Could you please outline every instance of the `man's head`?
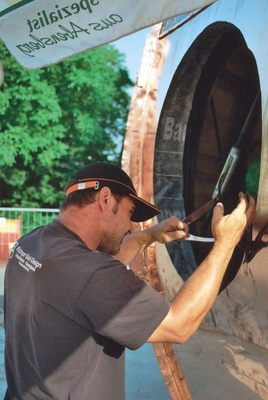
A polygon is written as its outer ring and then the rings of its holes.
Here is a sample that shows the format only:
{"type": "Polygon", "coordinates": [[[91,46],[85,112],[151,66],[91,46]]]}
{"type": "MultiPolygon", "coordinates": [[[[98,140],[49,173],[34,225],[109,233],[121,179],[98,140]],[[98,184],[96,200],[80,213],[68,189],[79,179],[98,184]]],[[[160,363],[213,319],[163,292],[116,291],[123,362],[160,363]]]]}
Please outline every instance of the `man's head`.
{"type": "Polygon", "coordinates": [[[65,201],[63,202],[62,209],[69,205],[74,204],[84,205],[94,201],[96,193],[103,187],[109,187],[112,193],[121,196],[130,196],[135,205],[135,210],[131,219],[134,222],[139,222],[147,220],[158,214],[160,211],[157,207],[141,198],[137,194],[130,177],[121,169],[111,164],[101,162],[98,162],[87,165],[75,173],[65,187],[66,197],[65,201]]]}

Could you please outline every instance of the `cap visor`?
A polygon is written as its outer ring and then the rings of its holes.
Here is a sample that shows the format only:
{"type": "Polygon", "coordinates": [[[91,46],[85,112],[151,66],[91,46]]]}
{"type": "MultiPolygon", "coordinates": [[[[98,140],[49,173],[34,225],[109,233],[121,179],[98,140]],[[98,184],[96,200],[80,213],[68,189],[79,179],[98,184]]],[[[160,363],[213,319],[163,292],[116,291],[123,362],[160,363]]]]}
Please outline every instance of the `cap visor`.
{"type": "Polygon", "coordinates": [[[131,219],[134,222],[142,222],[152,218],[153,217],[160,213],[160,209],[154,205],[150,203],[139,197],[132,194],[129,194],[130,197],[133,198],[136,207],[131,219]]]}

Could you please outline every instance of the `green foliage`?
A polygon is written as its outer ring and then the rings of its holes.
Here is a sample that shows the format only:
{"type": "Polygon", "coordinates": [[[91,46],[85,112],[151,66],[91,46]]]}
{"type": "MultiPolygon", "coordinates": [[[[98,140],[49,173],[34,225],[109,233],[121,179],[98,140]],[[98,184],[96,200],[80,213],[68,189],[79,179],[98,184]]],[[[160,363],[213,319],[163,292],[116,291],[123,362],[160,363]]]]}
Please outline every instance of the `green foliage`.
{"type": "Polygon", "coordinates": [[[0,51],[4,72],[4,81],[0,89],[0,205],[19,207],[58,207],[63,198],[63,187],[73,172],[87,163],[98,160],[119,163],[122,142],[130,99],[127,90],[132,84],[125,68],[123,55],[113,46],[105,46],[82,53],[58,64],[37,70],[25,70],[10,56],[4,45],[0,43],[0,51]]]}
{"type": "Polygon", "coordinates": [[[259,155],[254,158],[249,167],[247,172],[246,179],[246,192],[250,194],[257,200],[259,182],[260,170],[260,155],[259,155]]]}

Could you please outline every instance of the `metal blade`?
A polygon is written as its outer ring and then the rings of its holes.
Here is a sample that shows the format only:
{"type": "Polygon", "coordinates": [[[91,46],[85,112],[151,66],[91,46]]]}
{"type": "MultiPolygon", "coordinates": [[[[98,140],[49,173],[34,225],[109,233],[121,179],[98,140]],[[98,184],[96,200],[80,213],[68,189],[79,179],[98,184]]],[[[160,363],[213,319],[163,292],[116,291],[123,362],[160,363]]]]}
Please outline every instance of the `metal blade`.
{"type": "Polygon", "coordinates": [[[189,235],[189,236],[183,240],[186,240],[202,242],[213,242],[216,240],[212,237],[202,237],[190,234],[189,235]]]}

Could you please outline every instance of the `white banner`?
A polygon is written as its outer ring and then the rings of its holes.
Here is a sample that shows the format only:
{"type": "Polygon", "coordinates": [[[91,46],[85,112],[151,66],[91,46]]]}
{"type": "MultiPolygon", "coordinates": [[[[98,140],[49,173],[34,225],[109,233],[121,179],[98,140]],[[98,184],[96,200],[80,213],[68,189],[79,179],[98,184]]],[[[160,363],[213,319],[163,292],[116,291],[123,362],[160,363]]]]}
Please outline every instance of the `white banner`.
{"type": "Polygon", "coordinates": [[[0,0],[0,36],[12,54],[23,67],[34,69],[52,64],[78,53],[97,46],[108,43],[141,29],[174,17],[203,7],[214,2],[216,0],[134,0],[85,0],[34,0],[30,1],[6,0],[0,0]]]}

